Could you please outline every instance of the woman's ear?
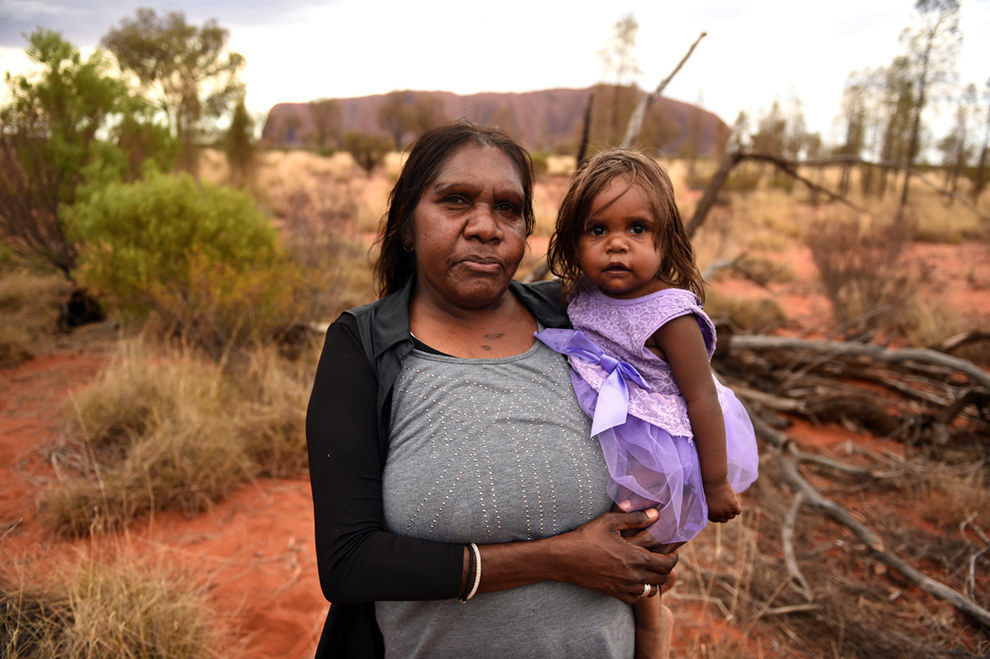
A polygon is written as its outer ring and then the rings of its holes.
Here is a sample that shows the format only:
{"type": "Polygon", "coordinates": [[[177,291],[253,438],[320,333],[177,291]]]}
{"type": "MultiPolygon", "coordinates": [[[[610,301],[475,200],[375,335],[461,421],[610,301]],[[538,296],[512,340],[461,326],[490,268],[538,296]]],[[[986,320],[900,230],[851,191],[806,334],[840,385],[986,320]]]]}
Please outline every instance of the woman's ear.
{"type": "Polygon", "coordinates": [[[403,226],[400,234],[402,239],[401,243],[404,251],[410,253],[414,251],[415,245],[415,233],[413,223],[413,218],[410,218],[403,226]]]}

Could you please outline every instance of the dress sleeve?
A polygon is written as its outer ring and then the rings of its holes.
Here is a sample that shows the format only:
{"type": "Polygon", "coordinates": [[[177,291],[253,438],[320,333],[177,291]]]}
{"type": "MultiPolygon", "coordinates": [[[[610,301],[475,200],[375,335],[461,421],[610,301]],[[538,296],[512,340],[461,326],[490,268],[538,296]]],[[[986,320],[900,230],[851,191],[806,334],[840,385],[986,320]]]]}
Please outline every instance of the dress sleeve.
{"type": "Polygon", "coordinates": [[[306,426],[310,476],[313,499],[317,560],[322,590],[328,601],[338,603],[392,600],[431,600],[457,597],[463,569],[463,545],[444,544],[391,533],[384,528],[382,497],[383,458],[379,451],[376,404],[376,376],[361,347],[354,318],[344,315],[328,329],[307,411],[306,426]]]}

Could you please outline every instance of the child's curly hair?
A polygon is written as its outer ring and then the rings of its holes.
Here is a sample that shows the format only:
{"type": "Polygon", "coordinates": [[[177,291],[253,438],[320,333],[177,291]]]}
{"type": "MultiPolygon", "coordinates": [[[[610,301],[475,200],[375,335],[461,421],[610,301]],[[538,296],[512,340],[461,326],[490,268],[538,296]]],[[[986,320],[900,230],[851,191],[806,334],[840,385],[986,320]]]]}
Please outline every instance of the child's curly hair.
{"type": "Polygon", "coordinates": [[[662,258],[655,278],[671,286],[691,290],[704,303],[704,280],[696,264],[694,251],[675,201],[672,183],[665,169],[653,158],[632,150],[616,148],[604,151],[587,160],[576,173],[558,211],[554,235],[549,239],[548,258],[549,270],[562,281],[565,296],[570,295],[583,277],[578,255],[578,242],[583,233],[594,199],[617,177],[627,177],[629,184],[640,186],[651,205],[656,221],[655,245],[662,258]]]}

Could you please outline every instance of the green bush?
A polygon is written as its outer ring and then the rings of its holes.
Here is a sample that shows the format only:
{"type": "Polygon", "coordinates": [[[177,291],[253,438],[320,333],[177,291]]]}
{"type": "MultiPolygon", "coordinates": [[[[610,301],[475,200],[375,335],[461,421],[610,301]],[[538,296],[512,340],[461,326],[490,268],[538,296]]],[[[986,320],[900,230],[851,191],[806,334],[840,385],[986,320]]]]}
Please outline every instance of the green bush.
{"type": "Polygon", "coordinates": [[[296,316],[296,294],[302,277],[284,256],[276,230],[247,193],[196,181],[186,174],[171,176],[152,173],[144,182],[111,184],[73,207],[73,224],[81,245],[79,281],[107,300],[123,319],[142,320],[155,314],[173,331],[216,354],[229,346],[267,335],[296,316]]]}

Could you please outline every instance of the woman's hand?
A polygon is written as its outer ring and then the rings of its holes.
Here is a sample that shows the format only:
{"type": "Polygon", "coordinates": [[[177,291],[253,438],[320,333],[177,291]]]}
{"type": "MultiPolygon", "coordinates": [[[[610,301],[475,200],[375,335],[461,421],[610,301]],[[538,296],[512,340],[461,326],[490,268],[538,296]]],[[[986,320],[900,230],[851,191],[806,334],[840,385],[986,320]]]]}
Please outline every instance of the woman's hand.
{"type": "Polygon", "coordinates": [[[652,537],[647,533],[638,533],[657,520],[657,512],[654,508],[635,512],[610,512],[582,525],[573,531],[558,536],[561,566],[566,569],[566,574],[561,574],[559,579],[606,594],[631,604],[643,595],[645,585],[662,586],[679,558],[674,554],[656,554],[646,547],[652,537]],[[630,538],[623,538],[623,532],[634,531],[630,538]]]}
{"type": "Polygon", "coordinates": [[[706,499],[709,510],[708,519],[713,522],[725,523],[741,513],[741,508],[736,495],[729,482],[725,480],[718,483],[712,484],[705,483],[704,487],[706,499]]]}

